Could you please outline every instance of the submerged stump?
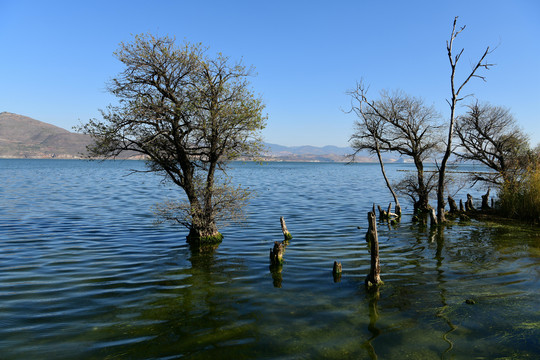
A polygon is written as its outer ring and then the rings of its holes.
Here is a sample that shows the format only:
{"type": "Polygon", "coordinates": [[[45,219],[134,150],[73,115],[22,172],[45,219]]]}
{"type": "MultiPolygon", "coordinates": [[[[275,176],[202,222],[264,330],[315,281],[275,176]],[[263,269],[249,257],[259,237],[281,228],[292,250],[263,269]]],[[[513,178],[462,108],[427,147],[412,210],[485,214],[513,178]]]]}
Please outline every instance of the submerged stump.
{"type": "Polygon", "coordinates": [[[482,201],[481,208],[483,210],[489,210],[490,208],[489,203],[489,199],[490,189],[489,187],[486,193],[487,194],[480,196],[482,197],[482,201]]]}
{"type": "Polygon", "coordinates": [[[286,226],[285,220],[283,216],[281,217],[280,218],[282,232],[284,236],[285,241],[288,241],[292,239],[293,238],[291,234],[288,230],[286,226]]]}
{"type": "Polygon", "coordinates": [[[387,219],[388,215],[387,217],[387,212],[380,207],[380,205],[377,205],[379,213],[379,220],[383,220],[387,219]]]}
{"type": "Polygon", "coordinates": [[[438,224],[438,222],[435,210],[436,209],[432,208],[429,210],[430,220],[430,226],[437,226],[438,224]]]}
{"type": "Polygon", "coordinates": [[[471,195],[469,194],[467,194],[467,200],[465,204],[465,209],[467,212],[470,211],[475,211],[475,209],[473,205],[473,199],[471,195]]]}
{"type": "Polygon", "coordinates": [[[283,263],[283,259],[284,247],[283,243],[277,241],[275,242],[274,243],[274,247],[270,251],[270,259],[271,265],[280,265],[283,263]]]}
{"type": "Polygon", "coordinates": [[[453,214],[460,212],[459,211],[456,201],[450,196],[448,196],[448,201],[450,209],[450,213],[454,213],[453,214]]]}
{"type": "Polygon", "coordinates": [[[369,212],[368,217],[369,229],[366,238],[370,244],[370,249],[371,261],[370,272],[366,278],[365,283],[368,288],[374,287],[382,285],[382,281],[380,276],[380,272],[379,249],[378,238],[376,226],[376,218],[374,212],[369,212]]]}
{"type": "Polygon", "coordinates": [[[333,270],[333,274],[334,282],[339,282],[341,281],[342,267],[341,263],[339,263],[336,261],[334,261],[333,270]]]}

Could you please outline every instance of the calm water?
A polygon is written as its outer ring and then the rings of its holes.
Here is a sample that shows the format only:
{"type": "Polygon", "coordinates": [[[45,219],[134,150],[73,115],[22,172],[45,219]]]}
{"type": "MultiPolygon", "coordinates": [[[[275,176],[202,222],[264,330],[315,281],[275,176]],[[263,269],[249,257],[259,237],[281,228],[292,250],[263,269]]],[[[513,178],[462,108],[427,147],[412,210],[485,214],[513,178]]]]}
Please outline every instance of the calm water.
{"type": "MultiPolygon", "coordinates": [[[[260,165],[237,163],[230,172],[236,180],[258,192],[248,209],[247,222],[222,229],[225,239],[214,254],[192,254],[185,243],[186,230],[170,225],[155,225],[151,205],[179,194],[176,189],[160,184],[160,178],[145,174],[126,175],[134,168],[144,169],[143,162],[95,162],[52,160],[0,160],[0,359],[318,359],[409,359],[536,358],[540,356],[540,230],[523,226],[477,223],[455,224],[438,233],[410,224],[411,205],[406,204],[403,222],[395,227],[379,224],[383,284],[379,294],[368,294],[363,281],[369,270],[369,253],[364,237],[367,226],[367,213],[373,202],[387,205],[390,200],[376,165],[309,164],[279,163],[260,165]],[[268,253],[274,241],[282,240],[279,217],[284,216],[294,237],[287,248],[282,272],[270,271],[268,253]],[[342,281],[335,283],[331,272],[334,259],[343,263],[342,281]]],[[[390,176],[399,178],[407,165],[389,166],[390,176]]]]}

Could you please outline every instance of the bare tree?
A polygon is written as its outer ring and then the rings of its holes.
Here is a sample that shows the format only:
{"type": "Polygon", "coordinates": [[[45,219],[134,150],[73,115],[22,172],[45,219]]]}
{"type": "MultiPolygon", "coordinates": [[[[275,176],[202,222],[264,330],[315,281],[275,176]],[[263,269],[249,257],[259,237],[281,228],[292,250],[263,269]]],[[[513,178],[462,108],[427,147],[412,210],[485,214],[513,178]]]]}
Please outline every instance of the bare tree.
{"type": "Polygon", "coordinates": [[[355,154],[363,150],[368,150],[372,153],[376,154],[378,159],[383,177],[387,186],[393,197],[395,204],[395,211],[399,218],[401,215],[401,207],[396,193],[393,189],[385,171],[384,164],[381,153],[380,142],[383,131],[383,118],[373,111],[369,111],[365,108],[372,108],[373,104],[369,103],[366,97],[367,90],[364,86],[362,82],[356,84],[356,88],[347,92],[351,97],[351,110],[348,112],[354,112],[357,116],[359,120],[355,120],[355,132],[350,139],[351,145],[355,152],[352,155],[354,161],[355,154]]]}
{"type": "Polygon", "coordinates": [[[166,219],[177,221],[189,229],[188,241],[192,246],[211,245],[221,241],[222,236],[218,231],[216,221],[223,217],[228,218],[238,216],[248,194],[240,188],[229,186],[224,170],[228,162],[238,156],[257,154],[261,146],[260,132],[265,126],[262,100],[254,96],[247,79],[251,74],[251,70],[240,63],[233,63],[226,57],[220,54],[213,58],[207,56],[201,46],[186,44],[177,47],[173,38],[139,35],[130,43],[123,43],[115,54],[126,68],[110,84],[108,90],[119,98],[119,106],[109,106],[108,111],[102,111],[103,121],[93,119],[80,129],[95,138],[95,144],[88,149],[93,156],[114,157],[123,152],[130,151],[143,155],[147,159],[148,171],[160,174],[184,190],[187,201],[168,203],[157,210],[166,219]]]}
{"type": "Polygon", "coordinates": [[[495,171],[492,173],[474,173],[474,181],[480,181],[499,186],[514,180],[520,171],[524,168],[523,159],[529,147],[527,137],[518,127],[515,119],[506,108],[491,105],[486,103],[482,104],[476,102],[468,106],[467,114],[456,118],[456,133],[460,141],[460,145],[463,151],[456,154],[466,160],[480,162],[495,171]]]}
{"type": "Polygon", "coordinates": [[[439,116],[433,107],[426,106],[421,99],[409,96],[400,91],[396,91],[391,94],[385,91],[381,92],[380,99],[376,101],[369,101],[363,88],[357,86],[356,90],[349,93],[359,105],[355,108],[355,112],[362,121],[356,123],[356,131],[351,138],[354,151],[367,149],[378,154],[380,163],[383,163],[379,152],[396,152],[403,156],[411,157],[416,167],[416,179],[411,182],[411,178],[405,179],[409,185],[402,187],[409,196],[416,193],[416,198],[414,202],[415,210],[424,210],[429,208],[429,193],[431,186],[426,180],[424,170],[424,161],[436,151],[440,142],[438,120],[439,116]]]}
{"type": "Polygon", "coordinates": [[[452,151],[452,141],[454,134],[454,130],[456,114],[456,105],[465,98],[460,94],[465,86],[474,76],[485,81],[485,77],[481,76],[475,73],[481,68],[488,69],[493,65],[483,61],[490,52],[489,45],[463,82],[458,87],[455,83],[455,78],[457,65],[464,51],[463,47],[455,56],[453,52],[453,43],[456,38],[465,28],[465,25],[458,30],[456,28],[458,17],[455,17],[450,38],[447,42],[447,52],[451,70],[450,82],[451,84],[451,99],[447,100],[451,111],[445,152],[439,168],[439,172],[437,192],[437,215],[439,224],[445,221],[444,209],[445,207],[445,179],[447,163],[452,151]]]}

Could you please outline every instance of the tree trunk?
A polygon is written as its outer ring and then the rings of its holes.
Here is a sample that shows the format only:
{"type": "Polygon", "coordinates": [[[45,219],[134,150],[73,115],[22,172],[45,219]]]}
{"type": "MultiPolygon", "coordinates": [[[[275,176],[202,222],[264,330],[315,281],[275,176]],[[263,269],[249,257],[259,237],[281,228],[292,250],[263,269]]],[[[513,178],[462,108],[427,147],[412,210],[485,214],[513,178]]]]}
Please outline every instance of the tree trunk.
{"type": "Polygon", "coordinates": [[[430,220],[430,224],[432,227],[437,225],[438,224],[437,217],[435,211],[436,210],[432,208],[429,210],[430,220]]]}
{"type": "Polygon", "coordinates": [[[380,275],[379,248],[375,214],[373,212],[369,212],[368,215],[369,229],[367,235],[367,239],[370,244],[371,264],[370,268],[370,272],[365,281],[367,287],[380,286],[382,282],[380,275]]]}
{"type": "Polygon", "coordinates": [[[397,195],[393,189],[388,178],[387,177],[385,170],[384,165],[380,151],[378,142],[375,138],[376,146],[376,151],[378,158],[381,170],[382,173],[387,187],[391,193],[395,202],[396,206],[396,213],[398,217],[401,217],[401,207],[399,203],[397,195]]]}
{"type": "Polygon", "coordinates": [[[482,195],[482,201],[481,208],[482,210],[486,210],[490,209],[489,204],[489,198],[490,190],[488,187],[487,193],[484,195],[482,195]]]}
{"type": "MultiPolygon", "coordinates": [[[[451,118],[449,128],[447,144],[446,150],[441,163],[439,170],[438,184],[437,191],[437,214],[439,223],[443,223],[446,221],[445,216],[445,203],[444,199],[445,187],[445,175],[447,162],[450,156],[451,152],[451,148],[452,140],[454,129],[454,123],[455,95],[453,100],[453,106],[451,106],[451,118]]],[[[453,79],[453,73],[451,78],[453,79]]],[[[453,85],[453,80],[452,81],[452,87],[453,85]]]]}
{"type": "Polygon", "coordinates": [[[215,223],[213,222],[205,222],[203,219],[201,224],[199,221],[193,221],[198,223],[199,224],[193,224],[187,237],[186,238],[188,243],[192,248],[196,248],[200,251],[209,250],[216,248],[221,242],[224,236],[219,232],[215,223]]]}
{"type": "Polygon", "coordinates": [[[459,210],[457,204],[454,199],[450,196],[448,196],[448,201],[450,208],[450,213],[454,214],[459,212],[459,210]]]}
{"type": "Polygon", "coordinates": [[[414,158],[414,162],[417,169],[418,194],[418,200],[415,205],[417,210],[425,211],[429,209],[429,195],[426,187],[424,181],[424,177],[423,162],[418,158],[414,158]]]}

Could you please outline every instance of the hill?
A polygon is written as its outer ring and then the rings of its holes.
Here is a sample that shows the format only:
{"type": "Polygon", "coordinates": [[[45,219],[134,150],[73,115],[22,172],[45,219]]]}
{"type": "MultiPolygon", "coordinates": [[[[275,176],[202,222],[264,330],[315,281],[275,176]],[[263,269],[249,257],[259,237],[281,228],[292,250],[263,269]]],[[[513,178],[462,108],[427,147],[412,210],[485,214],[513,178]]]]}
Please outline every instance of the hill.
{"type": "MultiPolygon", "coordinates": [[[[59,127],[24,116],[3,111],[0,115],[0,158],[50,158],[69,159],[84,158],[86,153],[86,146],[93,141],[88,135],[73,133],[59,127]]],[[[344,162],[348,161],[347,155],[353,152],[351,148],[331,146],[318,147],[312,146],[295,146],[291,147],[266,143],[266,150],[263,155],[263,160],[267,161],[330,162],[344,162]]],[[[361,153],[356,158],[356,162],[375,162],[374,158],[367,153],[361,153]]],[[[121,158],[135,157],[133,158],[141,158],[132,152],[121,158]]],[[[390,163],[396,159],[388,159],[390,163]]]]}
{"type": "MultiPolygon", "coordinates": [[[[308,146],[310,145],[300,146],[295,146],[289,147],[275,144],[265,143],[266,151],[264,154],[264,159],[268,161],[293,161],[332,162],[347,162],[350,160],[347,156],[353,153],[353,149],[349,147],[339,147],[330,145],[322,147],[308,146]]],[[[377,160],[367,152],[362,152],[356,156],[355,162],[373,162],[377,160]]]]}
{"type": "Polygon", "coordinates": [[[90,137],[82,134],[72,133],[59,127],[49,124],[24,116],[3,111],[0,115],[0,158],[7,158],[82,158],[86,152],[86,146],[91,143],[90,137]]]}

